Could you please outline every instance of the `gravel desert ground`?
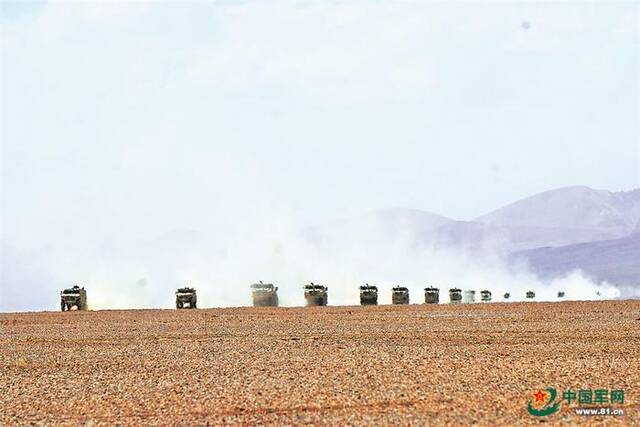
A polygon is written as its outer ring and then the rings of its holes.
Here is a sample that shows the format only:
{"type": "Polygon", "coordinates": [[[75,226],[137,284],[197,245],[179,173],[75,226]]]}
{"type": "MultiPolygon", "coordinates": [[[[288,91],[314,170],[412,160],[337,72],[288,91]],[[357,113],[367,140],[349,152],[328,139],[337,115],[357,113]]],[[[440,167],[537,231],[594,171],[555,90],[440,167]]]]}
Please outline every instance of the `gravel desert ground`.
{"type": "Polygon", "coordinates": [[[640,301],[605,301],[599,302],[511,303],[353,307],[279,308],[238,308],[183,310],[149,310],[23,313],[0,314],[0,425],[33,424],[180,425],[229,424],[452,424],[509,425],[545,422],[640,424],[640,301]],[[563,404],[558,412],[543,418],[529,415],[526,407],[533,391],[550,387],[559,390],[599,389],[624,390],[624,403],[603,405],[625,411],[623,416],[577,416],[577,403],[563,404]]]}

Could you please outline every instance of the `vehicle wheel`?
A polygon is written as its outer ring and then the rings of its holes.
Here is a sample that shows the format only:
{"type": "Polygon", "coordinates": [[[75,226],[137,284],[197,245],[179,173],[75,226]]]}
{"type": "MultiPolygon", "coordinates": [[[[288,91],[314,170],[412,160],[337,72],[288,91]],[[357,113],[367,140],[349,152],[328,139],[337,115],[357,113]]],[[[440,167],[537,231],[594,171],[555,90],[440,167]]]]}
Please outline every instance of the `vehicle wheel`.
{"type": "Polygon", "coordinates": [[[183,303],[179,301],[177,301],[176,304],[176,308],[178,309],[182,309],[183,307],[183,303]]]}

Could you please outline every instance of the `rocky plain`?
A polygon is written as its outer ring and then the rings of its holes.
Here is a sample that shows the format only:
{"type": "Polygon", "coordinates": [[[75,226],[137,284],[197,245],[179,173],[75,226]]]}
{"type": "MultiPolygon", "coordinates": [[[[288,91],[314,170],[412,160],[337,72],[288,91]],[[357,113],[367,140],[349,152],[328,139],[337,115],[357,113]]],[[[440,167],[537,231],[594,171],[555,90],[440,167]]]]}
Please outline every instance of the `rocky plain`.
{"type": "Polygon", "coordinates": [[[0,313],[0,425],[215,425],[224,424],[425,425],[504,425],[550,423],[640,425],[640,301],[600,301],[594,302],[515,303],[415,305],[366,307],[230,308],[186,310],[113,310],[78,312],[0,313]],[[576,414],[577,402],[564,403],[555,414],[536,418],[526,411],[533,392],[551,387],[559,390],[599,389],[624,390],[624,402],[604,405],[625,412],[620,416],[584,416],[576,414]]]}

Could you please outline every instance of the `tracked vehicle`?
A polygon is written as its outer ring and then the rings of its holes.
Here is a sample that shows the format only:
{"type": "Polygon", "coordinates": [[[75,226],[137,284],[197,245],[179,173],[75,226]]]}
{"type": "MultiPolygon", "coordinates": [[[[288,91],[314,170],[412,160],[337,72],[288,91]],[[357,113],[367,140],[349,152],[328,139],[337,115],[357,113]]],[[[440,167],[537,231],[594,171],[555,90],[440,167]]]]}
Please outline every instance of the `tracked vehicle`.
{"type": "Polygon", "coordinates": [[[535,298],[535,292],[533,291],[527,291],[526,293],[526,297],[527,299],[531,299],[535,298]]]}
{"type": "Polygon", "coordinates": [[[486,302],[488,302],[492,300],[492,293],[488,290],[484,290],[480,292],[481,300],[481,301],[486,302]]]}
{"type": "Polygon", "coordinates": [[[359,290],[360,292],[360,305],[377,305],[378,301],[378,287],[371,285],[367,284],[360,286],[359,290]]]}
{"type": "Polygon", "coordinates": [[[395,286],[397,287],[392,288],[392,304],[409,304],[409,292],[408,288],[400,286],[395,286]]]}
{"type": "Polygon", "coordinates": [[[253,307],[267,306],[278,307],[278,297],[277,290],[279,289],[270,283],[264,283],[261,281],[251,285],[253,307]]]}
{"type": "Polygon", "coordinates": [[[176,299],[176,309],[184,309],[187,304],[189,308],[197,309],[197,298],[196,289],[189,287],[184,287],[182,288],[178,288],[175,293],[176,299]]]}
{"type": "Polygon", "coordinates": [[[61,311],[70,310],[75,306],[79,310],[87,310],[87,301],[86,290],[76,285],[71,288],[66,289],[62,290],[60,294],[61,300],[61,311]]]}
{"type": "Polygon", "coordinates": [[[476,295],[476,291],[474,290],[465,290],[463,294],[462,302],[465,303],[474,303],[475,301],[476,295]]]}
{"type": "Polygon", "coordinates": [[[462,293],[461,289],[457,288],[453,288],[449,290],[449,295],[450,303],[454,304],[461,303],[462,299],[462,293]]]}
{"type": "Polygon", "coordinates": [[[434,287],[428,287],[424,289],[425,301],[426,304],[438,304],[439,302],[439,289],[434,287]]]}
{"type": "Polygon", "coordinates": [[[308,285],[304,285],[304,295],[307,306],[326,306],[328,302],[328,288],[322,285],[317,285],[312,282],[308,285]]]}

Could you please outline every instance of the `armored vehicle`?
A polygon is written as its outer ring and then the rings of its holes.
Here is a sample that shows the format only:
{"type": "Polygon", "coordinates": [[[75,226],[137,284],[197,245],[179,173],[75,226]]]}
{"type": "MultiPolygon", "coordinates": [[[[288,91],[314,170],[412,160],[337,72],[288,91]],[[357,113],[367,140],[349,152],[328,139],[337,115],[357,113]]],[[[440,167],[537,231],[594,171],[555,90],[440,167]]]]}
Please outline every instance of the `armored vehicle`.
{"type": "Polygon", "coordinates": [[[476,293],[475,290],[465,290],[463,294],[462,302],[465,303],[474,303],[475,301],[475,297],[476,293]]]}
{"type": "Polygon", "coordinates": [[[527,299],[531,299],[535,298],[535,292],[533,291],[527,291],[526,293],[526,297],[527,299]]]}
{"type": "Polygon", "coordinates": [[[461,289],[457,288],[453,288],[449,290],[449,295],[450,303],[461,303],[462,299],[462,293],[461,289]]]}
{"type": "Polygon", "coordinates": [[[486,302],[491,301],[492,299],[492,293],[488,290],[484,290],[480,292],[481,300],[481,301],[486,302]]]}
{"type": "Polygon", "coordinates": [[[360,305],[377,305],[378,297],[378,287],[371,285],[367,284],[360,286],[359,291],[360,289],[360,305]]]}
{"type": "Polygon", "coordinates": [[[510,297],[510,293],[508,292],[506,293],[504,293],[504,299],[509,299],[510,297]]]}
{"type": "Polygon", "coordinates": [[[557,295],[558,298],[563,298],[565,296],[565,292],[563,291],[559,291],[557,295]]]}
{"type": "Polygon", "coordinates": [[[439,289],[434,287],[428,287],[424,289],[425,297],[425,303],[428,304],[438,304],[439,302],[439,289]]]}
{"type": "Polygon", "coordinates": [[[176,297],[176,309],[183,309],[188,303],[189,308],[197,308],[197,298],[196,289],[189,287],[184,287],[182,288],[178,288],[175,293],[176,297]]]}
{"type": "Polygon", "coordinates": [[[253,306],[257,307],[262,306],[271,306],[278,307],[278,302],[277,287],[270,283],[265,284],[261,281],[251,285],[252,294],[253,306]]]}
{"type": "Polygon", "coordinates": [[[409,304],[409,292],[408,288],[400,286],[395,286],[397,287],[392,288],[392,304],[409,304]]]}
{"type": "Polygon", "coordinates": [[[312,282],[308,285],[304,285],[304,294],[307,306],[326,306],[328,302],[328,288],[322,285],[317,285],[312,282]]]}
{"type": "Polygon", "coordinates": [[[78,310],[87,310],[87,301],[86,290],[76,285],[71,288],[65,289],[60,293],[61,301],[61,311],[71,310],[74,305],[78,310]]]}

